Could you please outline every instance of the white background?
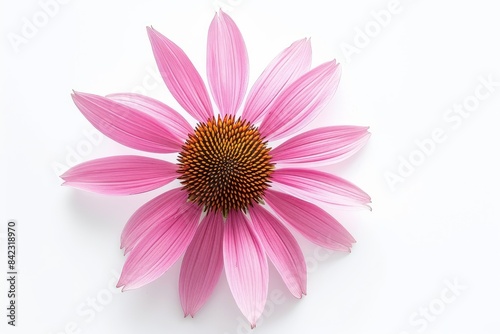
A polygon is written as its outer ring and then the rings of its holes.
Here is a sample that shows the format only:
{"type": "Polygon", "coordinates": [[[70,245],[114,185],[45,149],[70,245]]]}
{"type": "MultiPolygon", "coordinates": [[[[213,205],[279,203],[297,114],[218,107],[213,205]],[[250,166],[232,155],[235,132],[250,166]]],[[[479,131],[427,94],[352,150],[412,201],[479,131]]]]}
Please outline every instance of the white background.
{"type": "MultiPolygon", "coordinates": [[[[325,169],[355,182],[373,197],[373,212],[329,210],[351,231],[358,241],[350,255],[328,254],[299,237],[308,265],[308,295],[299,301],[291,297],[276,271],[271,269],[270,286],[273,295],[261,322],[251,333],[336,333],[340,334],[465,333],[492,334],[500,332],[500,269],[500,238],[498,196],[500,163],[498,159],[500,86],[478,88],[480,93],[490,95],[479,101],[474,95],[482,78],[500,82],[500,60],[498,8],[490,0],[458,1],[400,0],[387,25],[379,30],[373,14],[390,7],[389,1],[308,1],[220,0],[220,4],[233,17],[244,35],[249,53],[252,83],[275,54],[299,38],[312,37],[314,66],[336,57],[343,65],[343,76],[336,97],[311,127],[338,124],[370,125],[372,136],[367,146],[349,161],[325,169]],[[412,158],[418,165],[391,188],[385,177],[390,173],[398,173],[402,159],[412,158]],[[428,146],[429,154],[418,153],[417,141],[427,140],[437,128],[443,132],[444,142],[428,146]],[[467,118],[458,120],[449,110],[457,105],[476,102],[467,118]],[[364,40],[359,31],[368,29],[371,36],[364,40]],[[355,55],[344,52],[349,47],[357,49],[355,55]]],[[[6,326],[6,279],[0,279],[1,332],[16,333],[219,333],[250,333],[249,327],[234,302],[223,275],[211,299],[194,318],[184,318],[178,296],[179,262],[158,280],[138,290],[122,293],[113,287],[124,260],[119,245],[120,233],[129,216],[142,204],[168,188],[130,197],[107,197],[60,186],[57,170],[80,149],[82,161],[112,155],[136,152],[107,139],[92,145],[84,134],[93,129],[70,100],[71,89],[100,94],[145,90],[147,94],[180,109],[161,82],[154,77],[155,66],[145,27],[151,25],[181,46],[205,78],[206,33],[215,11],[213,1],[119,1],[75,0],[59,5],[46,22],[38,0],[2,1],[1,16],[1,183],[0,216],[2,239],[0,267],[6,273],[5,232],[8,218],[18,222],[18,327],[6,326]],[[26,20],[42,25],[19,45],[11,42],[14,35],[21,39],[26,20]]]]}

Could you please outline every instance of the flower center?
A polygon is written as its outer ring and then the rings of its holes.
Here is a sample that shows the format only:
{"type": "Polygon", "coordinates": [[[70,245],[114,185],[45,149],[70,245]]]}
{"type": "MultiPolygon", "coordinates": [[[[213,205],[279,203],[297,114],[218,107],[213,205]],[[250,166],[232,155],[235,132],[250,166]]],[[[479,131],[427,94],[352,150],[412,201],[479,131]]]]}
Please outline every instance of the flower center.
{"type": "Polygon", "coordinates": [[[217,120],[213,118],[205,123],[199,123],[184,144],[178,158],[180,179],[184,189],[188,191],[190,200],[204,206],[205,210],[222,212],[225,217],[230,210],[245,210],[262,199],[264,192],[270,185],[270,176],[275,168],[271,161],[270,150],[267,146],[257,128],[246,121],[226,115],[223,120],[219,116],[217,120]]]}

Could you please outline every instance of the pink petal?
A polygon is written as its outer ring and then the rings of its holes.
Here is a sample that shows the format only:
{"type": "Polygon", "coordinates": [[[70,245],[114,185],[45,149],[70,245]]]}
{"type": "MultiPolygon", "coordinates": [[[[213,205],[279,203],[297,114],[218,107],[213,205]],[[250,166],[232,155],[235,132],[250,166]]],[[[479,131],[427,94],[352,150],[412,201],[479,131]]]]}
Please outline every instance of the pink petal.
{"type": "Polygon", "coordinates": [[[300,247],[295,239],[285,226],[278,221],[275,217],[259,205],[248,208],[257,234],[262,242],[267,254],[277,269],[291,293],[297,298],[301,298],[306,292],[307,275],[306,270],[306,264],[300,247]]]}
{"type": "Polygon", "coordinates": [[[123,287],[124,290],[135,289],[151,282],[159,277],[169,269],[185,251],[194,236],[201,214],[201,208],[194,203],[186,202],[179,207],[173,209],[177,212],[169,217],[160,217],[130,253],[125,262],[117,287],[123,287]]]}
{"type": "Polygon", "coordinates": [[[329,127],[318,128],[298,135],[289,139],[282,144],[276,147],[271,152],[273,163],[287,164],[316,165],[322,165],[336,163],[348,158],[362,148],[369,138],[370,134],[367,127],[351,126],[333,126],[329,127]]]}
{"type": "Polygon", "coordinates": [[[181,303],[185,316],[189,315],[194,316],[197,311],[201,308],[212,293],[218,281],[222,271],[223,265],[223,252],[222,247],[224,226],[222,216],[220,213],[209,212],[198,228],[196,233],[184,256],[181,268],[179,282],[179,288],[181,303]]]}
{"type": "Polygon", "coordinates": [[[150,232],[152,228],[159,224],[163,221],[171,218],[178,213],[181,207],[188,201],[187,192],[180,188],[176,188],[168,191],[151,200],[139,208],[131,217],[125,226],[121,236],[121,248],[124,248],[125,254],[134,249],[137,244],[150,232]]]}
{"type": "Polygon", "coordinates": [[[242,36],[238,28],[232,19],[221,10],[218,14],[216,13],[209,28],[207,46],[207,72],[209,85],[216,104],[218,107],[222,116],[227,114],[231,115],[235,115],[242,102],[247,88],[248,80],[248,57],[245,44],[242,36]]]}
{"type": "Polygon", "coordinates": [[[274,187],[296,196],[306,200],[318,200],[327,203],[344,206],[352,206],[365,205],[371,202],[369,195],[353,184],[341,178],[331,174],[319,171],[307,169],[289,168],[279,168],[273,172],[272,177],[273,187],[274,187]]]}
{"type": "Polygon", "coordinates": [[[70,169],[60,177],[65,180],[64,185],[67,185],[86,190],[104,194],[121,195],[126,195],[142,193],[158,188],[170,182],[178,177],[177,169],[177,165],[161,160],[146,157],[136,156],[115,156],[111,157],[102,158],[82,163],[70,169]]]}
{"type": "Polygon", "coordinates": [[[282,138],[291,134],[299,130],[310,122],[332,98],[337,88],[341,73],[340,66],[335,60],[325,63],[315,68],[303,75],[280,93],[280,94],[273,103],[261,124],[260,129],[261,134],[269,140],[274,140],[282,138]]]}
{"type": "Polygon", "coordinates": [[[100,132],[119,143],[135,149],[157,153],[171,153],[180,151],[182,143],[162,124],[156,119],[133,108],[116,102],[108,98],[86,93],[75,92],[72,96],[75,103],[82,113],[100,132]]]}
{"type": "Polygon", "coordinates": [[[325,211],[315,205],[309,203],[290,195],[274,191],[267,189],[265,199],[267,204],[285,221],[292,226],[309,240],[325,248],[341,251],[349,251],[355,240],[342,225],[325,211]]]}
{"type": "Polygon", "coordinates": [[[293,44],[281,52],[266,68],[254,84],[249,94],[243,111],[242,118],[253,124],[259,121],[269,112],[270,108],[278,95],[287,87],[303,74],[310,69],[312,55],[310,39],[303,39],[293,43],[293,44]]]}
{"type": "Polygon", "coordinates": [[[176,138],[179,141],[183,142],[188,138],[188,134],[193,132],[193,129],[189,123],[176,111],[165,104],[155,99],[143,95],[131,93],[119,93],[106,96],[115,101],[140,111],[154,117],[167,127],[176,138]]]}
{"type": "Polygon", "coordinates": [[[240,211],[229,211],[224,230],[223,248],[224,264],[226,275],[230,289],[237,304],[244,315],[250,322],[253,329],[258,319],[263,312],[266,301],[268,286],[268,268],[267,259],[263,247],[254,230],[245,217],[240,211]]]}
{"type": "Polygon", "coordinates": [[[213,111],[209,96],[204,83],[198,72],[183,50],[167,38],[152,28],[148,27],[147,29],[153,52],[159,69],[163,79],[169,90],[178,103],[198,121],[204,122],[213,117],[213,111]]]}

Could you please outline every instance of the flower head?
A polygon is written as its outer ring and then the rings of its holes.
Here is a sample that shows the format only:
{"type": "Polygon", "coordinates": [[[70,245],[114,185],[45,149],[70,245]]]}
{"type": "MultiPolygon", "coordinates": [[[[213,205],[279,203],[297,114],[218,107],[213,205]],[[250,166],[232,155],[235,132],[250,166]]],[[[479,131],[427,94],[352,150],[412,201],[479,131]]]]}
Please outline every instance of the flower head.
{"type": "Polygon", "coordinates": [[[240,118],[235,120],[233,116],[226,115],[223,119],[210,119],[205,123],[200,123],[186,141],[179,155],[179,170],[181,182],[189,195],[188,200],[195,202],[209,211],[220,211],[225,218],[230,210],[241,210],[246,211],[247,207],[261,201],[269,185],[274,166],[271,162],[270,150],[267,146],[256,127],[240,118]]]}
{"type": "Polygon", "coordinates": [[[198,122],[195,128],[175,110],[159,101],[143,95],[120,93],[104,97],[75,91],[72,99],[85,117],[106,136],[126,146],[148,152],[177,154],[177,164],[154,158],[131,155],[97,159],[75,166],[62,175],[66,185],[105,194],[128,195],[150,191],[174,181],[179,186],[156,197],[139,208],[128,221],[122,233],[121,242],[127,257],[118,285],[126,289],[138,288],[158,278],[183,255],[179,284],[181,305],[186,315],[194,315],[210,296],[223,270],[236,303],[253,327],[263,310],[267,295],[268,275],[268,258],[274,264],[292,294],[298,298],[306,293],[306,266],[300,247],[286,226],[291,227],[313,242],[325,248],[348,252],[355,240],[339,222],[314,203],[320,202],[343,206],[363,206],[370,202],[370,197],[355,185],[337,176],[309,168],[313,165],[330,164],[346,159],[360,149],[370,136],[365,126],[328,126],[297,134],[275,147],[273,141],[294,135],[312,120],[334,95],[340,76],[340,65],[334,60],[311,69],[311,49],[309,40],[303,39],[295,42],[273,59],[246,95],[248,79],[248,56],[242,35],[231,18],[221,11],[214,18],[208,31],[207,65],[208,82],[217,110],[215,114],[205,84],[192,63],[180,47],[152,28],[147,28],[154,55],[164,81],[174,98],[198,122]]]}

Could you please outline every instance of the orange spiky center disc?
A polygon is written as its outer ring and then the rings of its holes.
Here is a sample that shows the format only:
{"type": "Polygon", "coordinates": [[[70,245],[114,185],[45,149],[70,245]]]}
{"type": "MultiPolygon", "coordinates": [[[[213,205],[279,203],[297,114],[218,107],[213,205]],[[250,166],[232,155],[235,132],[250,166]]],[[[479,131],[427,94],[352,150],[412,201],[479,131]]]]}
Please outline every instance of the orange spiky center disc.
{"type": "Polygon", "coordinates": [[[180,178],[182,184],[189,195],[189,200],[197,203],[209,211],[220,211],[225,217],[230,210],[244,210],[262,200],[265,191],[270,185],[270,177],[274,169],[267,144],[263,139],[257,128],[248,122],[232,116],[226,116],[222,120],[220,115],[216,121],[214,117],[205,123],[200,122],[184,144],[178,158],[180,178]]]}

